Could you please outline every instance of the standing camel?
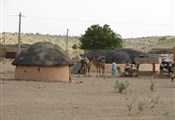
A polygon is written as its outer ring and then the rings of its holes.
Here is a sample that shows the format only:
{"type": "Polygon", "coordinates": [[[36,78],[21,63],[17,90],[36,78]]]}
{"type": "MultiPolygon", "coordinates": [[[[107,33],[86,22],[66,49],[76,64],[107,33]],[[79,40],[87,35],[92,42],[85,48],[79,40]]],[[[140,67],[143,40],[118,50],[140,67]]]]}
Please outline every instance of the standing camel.
{"type": "Polygon", "coordinates": [[[99,58],[98,56],[96,60],[95,56],[93,59],[92,57],[92,62],[95,66],[97,71],[97,75],[95,76],[99,77],[97,76],[105,77],[105,63],[106,59],[105,56],[99,56],[99,58]],[[100,72],[102,68],[102,73],[100,76],[100,72]]]}
{"type": "Polygon", "coordinates": [[[82,59],[81,62],[82,65],[81,66],[79,73],[83,70],[84,70],[85,77],[87,77],[87,73],[90,78],[90,71],[91,61],[86,57],[82,59]]]}

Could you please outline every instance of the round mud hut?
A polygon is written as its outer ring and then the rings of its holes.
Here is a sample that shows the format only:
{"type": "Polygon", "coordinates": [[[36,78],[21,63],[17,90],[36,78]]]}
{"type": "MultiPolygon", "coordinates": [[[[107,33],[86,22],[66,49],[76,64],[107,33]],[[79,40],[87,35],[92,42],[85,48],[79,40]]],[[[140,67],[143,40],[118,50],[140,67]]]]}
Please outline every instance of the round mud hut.
{"type": "Polygon", "coordinates": [[[53,81],[70,82],[71,78],[70,77],[70,68],[73,64],[73,62],[69,56],[57,45],[47,42],[39,42],[34,44],[24,51],[20,53],[18,57],[12,62],[12,65],[16,65],[15,74],[15,79],[35,80],[48,81],[53,81]]]}

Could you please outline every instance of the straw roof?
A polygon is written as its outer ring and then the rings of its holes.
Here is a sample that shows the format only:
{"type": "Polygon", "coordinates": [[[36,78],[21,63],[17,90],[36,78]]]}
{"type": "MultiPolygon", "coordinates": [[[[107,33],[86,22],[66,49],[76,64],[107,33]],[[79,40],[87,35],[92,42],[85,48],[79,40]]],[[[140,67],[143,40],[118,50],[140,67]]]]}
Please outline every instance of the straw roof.
{"type": "Polygon", "coordinates": [[[92,50],[84,54],[84,57],[88,57],[90,59],[94,57],[98,58],[96,57],[101,56],[105,56],[106,58],[106,63],[110,63],[115,62],[118,64],[125,63],[126,60],[131,63],[134,62],[134,58],[140,55],[146,55],[146,53],[141,52],[129,49],[118,49],[114,50],[92,50]]]}
{"type": "Polygon", "coordinates": [[[12,63],[12,65],[29,66],[58,66],[73,65],[73,62],[69,56],[57,45],[51,44],[53,43],[45,42],[39,42],[34,44],[24,51],[20,53],[20,54],[12,63]]]}

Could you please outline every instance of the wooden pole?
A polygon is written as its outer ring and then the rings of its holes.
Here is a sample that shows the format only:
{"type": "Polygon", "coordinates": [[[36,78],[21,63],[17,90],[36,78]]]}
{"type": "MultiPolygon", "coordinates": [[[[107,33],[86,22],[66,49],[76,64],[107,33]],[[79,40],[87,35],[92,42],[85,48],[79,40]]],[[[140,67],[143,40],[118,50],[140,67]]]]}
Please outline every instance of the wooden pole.
{"type": "Polygon", "coordinates": [[[21,43],[20,39],[21,27],[21,13],[19,13],[19,24],[18,37],[18,50],[17,55],[19,55],[21,50],[21,43]]]}
{"type": "MultiPolygon", "coordinates": [[[[173,48],[173,64],[175,64],[175,45],[173,48]]],[[[173,72],[175,75],[175,67],[173,67],[173,72]]]]}
{"type": "Polygon", "coordinates": [[[173,63],[175,63],[175,45],[173,48],[173,63]]]}
{"type": "Polygon", "coordinates": [[[66,52],[68,55],[68,35],[69,29],[67,29],[66,42],[66,52]]]}
{"type": "Polygon", "coordinates": [[[5,40],[6,40],[5,36],[5,32],[3,32],[3,36],[4,42],[3,40],[3,45],[5,45],[5,40]]]}

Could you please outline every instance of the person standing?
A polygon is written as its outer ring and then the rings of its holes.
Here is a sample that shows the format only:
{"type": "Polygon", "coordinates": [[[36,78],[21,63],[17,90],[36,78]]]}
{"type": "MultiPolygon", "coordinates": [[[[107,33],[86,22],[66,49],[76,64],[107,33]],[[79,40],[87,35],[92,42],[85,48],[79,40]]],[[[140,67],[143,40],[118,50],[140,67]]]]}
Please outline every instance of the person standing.
{"type": "Polygon", "coordinates": [[[116,68],[117,66],[115,62],[113,62],[112,65],[112,74],[110,75],[115,76],[116,74],[116,68]]]}
{"type": "Polygon", "coordinates": [[[137,70],[138,72],[139,70],[140,62],[136,61],[135,60],[134,64],[137,70]]]}

